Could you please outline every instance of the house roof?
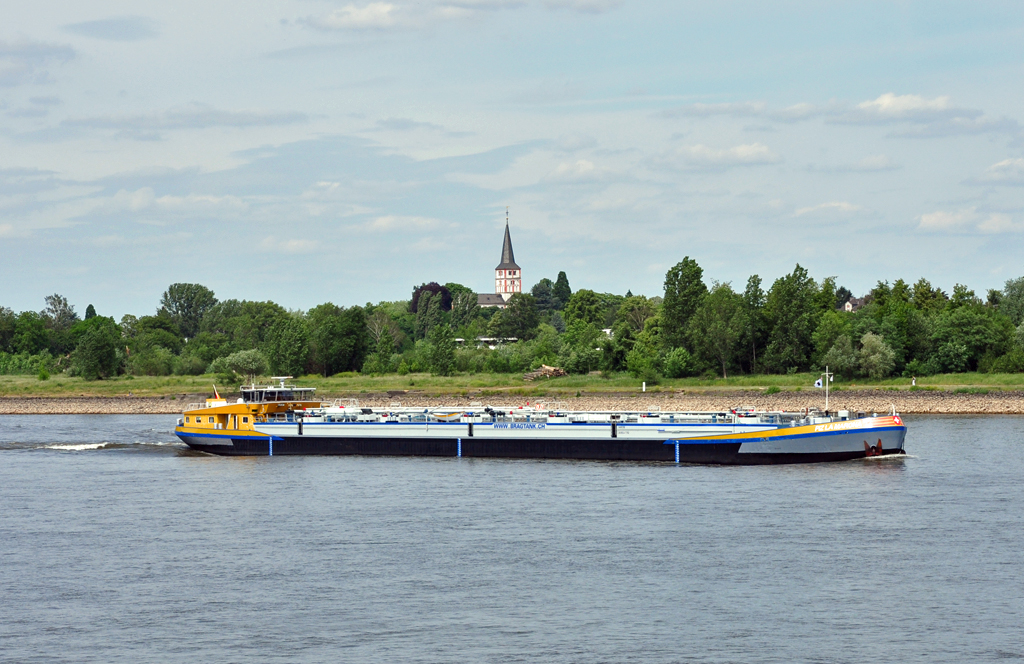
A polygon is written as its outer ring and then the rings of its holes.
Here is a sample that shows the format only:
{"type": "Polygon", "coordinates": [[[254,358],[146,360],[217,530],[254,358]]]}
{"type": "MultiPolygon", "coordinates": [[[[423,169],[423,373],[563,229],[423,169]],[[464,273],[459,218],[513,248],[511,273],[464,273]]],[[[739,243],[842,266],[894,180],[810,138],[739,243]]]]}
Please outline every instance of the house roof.
{"type": "Polygon", "coordinates": [[[504,307],[506,303],[505,299],[503,298],[501,294],[489,293],[477,294],[478,300],[478,306],[495,306],[504,307]]]}
{"type": "Polygon", "coordinates": [[[501,263],[494,269],[499,270],[506,270],[510,269],[517,270],[521,269],[515,262],[508,223],[506,223],[502,253],[501,258],[501,263]]]}

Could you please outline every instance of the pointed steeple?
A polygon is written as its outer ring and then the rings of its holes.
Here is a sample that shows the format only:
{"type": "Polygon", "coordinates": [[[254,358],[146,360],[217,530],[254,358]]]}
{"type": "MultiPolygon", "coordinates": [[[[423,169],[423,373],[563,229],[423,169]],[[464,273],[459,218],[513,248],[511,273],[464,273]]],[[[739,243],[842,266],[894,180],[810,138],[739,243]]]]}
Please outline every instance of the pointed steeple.
{"type": "Polygon", "coordinates": [[[506,217],[506,226],[504,236],[503,247],[501,257],[501,263],[494,269],[499,270],[519,270],[520,268],[515,262],[509,227],[508,217],[506,217]]]}

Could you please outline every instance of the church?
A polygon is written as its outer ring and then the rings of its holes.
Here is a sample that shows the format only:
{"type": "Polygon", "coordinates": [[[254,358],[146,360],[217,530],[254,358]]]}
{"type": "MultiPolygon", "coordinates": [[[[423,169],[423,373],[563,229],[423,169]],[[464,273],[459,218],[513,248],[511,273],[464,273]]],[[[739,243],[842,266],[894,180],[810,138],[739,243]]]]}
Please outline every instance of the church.
{"type": "Polygon", "coordinates": [[[508,300],[513,294],[522,292],[522,280],[521,269],[515,262],[508,221],[507,218],[500,264],[495,269],[495,290],[494,294],[486,293],[478,294],[478,305],[482,307],[495,307],[504,308],[508,300]]]}

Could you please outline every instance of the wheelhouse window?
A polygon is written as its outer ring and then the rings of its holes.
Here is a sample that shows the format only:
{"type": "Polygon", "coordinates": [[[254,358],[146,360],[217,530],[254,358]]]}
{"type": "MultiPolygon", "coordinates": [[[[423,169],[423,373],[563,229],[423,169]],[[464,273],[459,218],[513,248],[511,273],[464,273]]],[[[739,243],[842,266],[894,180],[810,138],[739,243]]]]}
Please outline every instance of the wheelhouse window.
{"type": "Polygon", "coordinates": [[[208,423],[214,423],[214,417],[210,416],[209,418],[208,416],[208,423]]]}
{"type": "Polygon", "coordinates": [[[249,418],[248,416],[244,416],[242,419],[243,424],[244,423],[248,423],[249,422],[249,418]]]}

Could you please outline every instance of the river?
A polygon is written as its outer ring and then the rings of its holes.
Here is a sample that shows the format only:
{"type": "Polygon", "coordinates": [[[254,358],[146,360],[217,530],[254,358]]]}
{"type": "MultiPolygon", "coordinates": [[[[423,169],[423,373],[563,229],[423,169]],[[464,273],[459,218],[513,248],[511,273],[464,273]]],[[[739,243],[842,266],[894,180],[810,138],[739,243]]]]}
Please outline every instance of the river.
{"type": "Polygon", "coordinates": [[[793,466],[719,467],[627,463],[347,457],[218,458],[186,452],[171,434],[174,416],[0,416],[0,662],[54,662],[974,662],[1024,658],[1024,416],[908,416],[907,458],[793,466]]]}

